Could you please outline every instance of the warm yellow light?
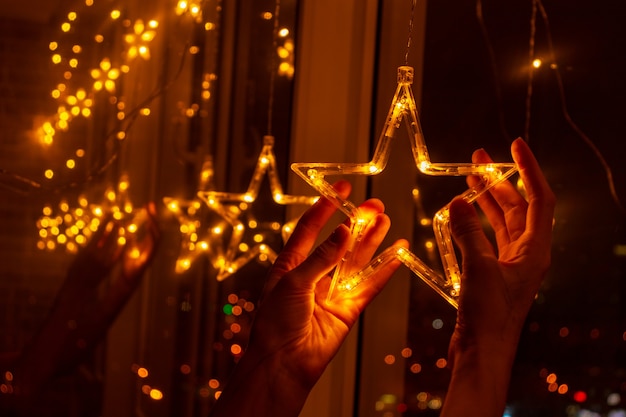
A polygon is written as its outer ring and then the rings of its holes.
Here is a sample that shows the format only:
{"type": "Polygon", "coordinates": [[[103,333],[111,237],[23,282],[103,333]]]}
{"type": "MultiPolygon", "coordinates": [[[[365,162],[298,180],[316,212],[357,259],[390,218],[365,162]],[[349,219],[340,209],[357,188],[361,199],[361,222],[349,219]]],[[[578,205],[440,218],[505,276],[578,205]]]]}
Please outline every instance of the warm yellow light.
{"type": "Polygon", "coordinates": [[[110,15],[112,19],[116,20],[117,19],[121,16],[121,12],[119,10],[115,9],[116,10],[111,11],[110,15]]]}
{"type": "Polygon", "coordinates": [[[49,43],[49,49],[52,51],[56,50],[58,47],[58,43],[53,41],[49,43]]]}
{"type": "Polygon", "coordinates": [[[70,23],[66,22],[64,22],[61,27],[61,30],[64,32],[69,32],[71,28],[71,27],[70,23]]]}
{"type": "Polygon", "coordinates": [[[279,36],[281,37],[285,37],[289,35],[289,29],[285,28],[281,28],[278,33],[279,36]]]}
{"type": "Polygon", "coordinates": [[[54,172],[50,169],[46,169],[44,173],[45,178],[50,179],[52,179],[54,175],[54,172]]]}
{"type": "Polygon", "coordinates": [[[280,58],[285,59],[289,57],[290,53],[290,51],[283,47],[278,47],[277,49],[277,53],[280,58]]]}
{"type": "Polygon", "coordinates": [[[54,64],[58,64],[62,62],[62,58],[60,54],[54,54],[52,57],[52,61],[54,64]]]}
{"type": "Polygon", "coordinates": [[[70,169],[74,169],[76,164],[75,165],[75,161],[72,159],[68,159],[66,162],[66,166],[70,169]]]}
{"type": "Polygon", "coordinates": [[[293,76],[294,72],[294,66],[287,62],[283,62],[279,64],[279,66],[278,70],[281,75],[293,76]]]}
{"type": "Polygon", "coordinates": [[[151,398],[154,400],[160,400],[163,398],[163,394],[160,390],[156,389],[151,389],[149,393],[150,398],[151,398]]]}
{"type": "Polygon", "coordinates": [[[533,60],[532,65],[534,68],[538,68],[541,67],[542,63],[542,60],[538,58],[533,60]]]}

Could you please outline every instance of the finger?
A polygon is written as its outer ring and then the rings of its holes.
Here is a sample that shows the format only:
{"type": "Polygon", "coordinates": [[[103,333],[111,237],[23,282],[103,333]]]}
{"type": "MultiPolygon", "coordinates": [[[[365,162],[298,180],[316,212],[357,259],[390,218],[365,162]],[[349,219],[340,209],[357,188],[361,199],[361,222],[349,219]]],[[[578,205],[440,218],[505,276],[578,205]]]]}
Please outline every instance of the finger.
{"type": "Polygon", "coordinates": [[[118,221],[114,220],[112,216],[107,216],[100,224],[96,233],[92,238],[92,242],[88,245],[87,252],[89,252],[94,259],[94,261],[102,264],[103,266],[108,267],[112,266],[119,258],[123,251],[123,245],[119,243],[118,239],[120,235],[121,225],[118,221]]]}
{"type": "MultiPolygon", "coordinates": [[[[291,257],[295,256],[302,260],[308,255],[316,241],[321,231],[336,210],[335,206],[327,199],[322,197],[302,215],[279,257],[284,257],[286,253],[291,257]]],[[[333,185],[339,196],[346,199],[352,189],[350,183],[346,181],[340,181],[333,185]]]]}
{"type": "MultiPolygon", "coordinates": [[[[322,197],[302,215],[292,234],[270,269],[261,297],[260,302],[267,297],[284,274],[294,269],[302,262],[306,259],[314,245],[321,231],[336,210],[335,206],[328,200],[322,197]]],[[[333,185],[335,189],[341,198],[346,198],[349,194],[351,190],[351,186],[349,182],[345,181],[340,181],[333,185]]]]}
{"type": "MultiPolygon", "coordinates": [[[[488,193],[484,193],[485,199],[479,199],[479,204],[485,213],[496,234],[499,247],[509,242],[518,239],[525,229],[526,213],[527,203],[512,183],[507,180],[490,188],[488,193]],[[504,221],[504,227],[501,225],[504,221]]],[[[491,163],[492,161],[488,154],[483,150],[478,150],[473,156],[475,162],[484,163],[491,163]]]]}
{"type": "MultiPolygon", "coordinates": [[[[342,295],[344,299],[350,299],[354,301],[359,313],[367,306],[384,287],[396,271],[401,266],[401,262],[398,257],[394,257],[390,262],[385,262],[377,267],[376,271],[361,283],[352,291],[345,291],[342,295]]],[[[393,248],[408,248],[408,242],[404,239],[399,239],[387,250],[393,250],[393,248]]],[[[343,302],[340,298],[339,305],[343,302]]]]}
{"type": "Polygon", "coordinates": [[[133,219],[136,223],[137,227],[134,233],[130,234],[124,249],[125,254],[124,257],[123,278],[129,281],[137,280],[141,277],[151,262],[155,254],[157,245],[160,239],[160,232],[156,218],[156,209],[153,203],[148,203],[133,219]]]}
{"type": "Polygon", "coordinates": [[[391,222],[388,216],[383,213],[377,213],[374,217],[368,224],[362,234],[358,243],[352,251],[350,262],[351,264],[351,269],[359,270],[368,263],[384,239],[390,227],[391,222]]]}
{"type": "Polygon", "coordinates": [[[555,197],[540,168],[539,165],[532,152],[525,141],[521,139],[516,139],[512,145],[512,155],[518,167],[521,178],[525,186],[529,204],[527,218],[527,229],[535,235],[548,247],[551,243],[550,237],[552,228],[555,204],[555,197]]]}
{"type": "Polygon", "coordinates": [[[297,267],[287,274],[282,278],[292,281],[292,284],[303,288],[310,289],[315,286],[320,279],[328,274],[341,260],[348,248],[351,237],[350,231],[346,225],[340,224],[330,236],[323,242],[297,267]]]}
{"type": "Polygon", "coordinates": [[[483,230],[478,216],[475,209],[468,203],[460,198],[456,198],[451,201],[449,208],[450,214],[450,223],[452,235],[460,250],[462,255],[464,264],[476,259],[481,259],[485,254],[489,254],[493,255],[493,249],[483,230]]]}

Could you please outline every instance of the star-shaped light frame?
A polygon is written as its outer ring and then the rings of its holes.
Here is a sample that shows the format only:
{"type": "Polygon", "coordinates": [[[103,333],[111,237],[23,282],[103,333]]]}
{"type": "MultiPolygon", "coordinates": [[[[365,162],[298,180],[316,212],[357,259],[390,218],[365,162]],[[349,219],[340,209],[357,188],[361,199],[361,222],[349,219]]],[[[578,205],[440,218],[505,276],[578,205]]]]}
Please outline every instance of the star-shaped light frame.
{"type": "MultiPolygon", "coordinates": [[[[263,179],[267,175],[273,200],[279,205],[304,205],[311,206],[320,196],[300,196],[284,194],[278,174],[275,155],[273,150],[275,139],[271,134],[263,137],[263,147],[258,158],[257,163],[246,193],[236,193],[217,191],[198,191],[198,197],[213,211],[225,220],[232,228],[229,241],[223,253],[214,263],[214,267],[218,270],[217,280],[221,281],[232,275],[249,262],[257,257],[272,262],[276,259],[277,253],[264,242],[260,235],[251,243],[244,242],[244,234],[246,230],[246,226],[240,217],[248,211],[257,198],[263,179]]],[[[284,225],[275,224],[273,229],[281,232],[283,241],[286,241],[291,234],[294,226],[298,218],[287,221],[284,225]]],[[[210,244],[218,245],[221,243],[213,240],[210,244]]]]}
{"type": "Polygon", "coordinates": [[[348,175],[379,175],[385,168],[389,158],[391,144],[396,132],[403,120],[408,130],[413,156],[418,170],[426,175],[437,176],[480,176],[483,180],[460,196],[470,203],[475,202],[478,197],[493,186],[504,181],[516,172],[518,167],[513,163],[431,163],[418,117],[417,108],[411,86],[413,82],[413,67],[401,65],[398,69],[398,85],[389,110],[388,115],[371,161],[364,163],[295,163],[291,165],[292,170],[301,177],[324,197],[328,199],[350,219],[353,242],[346,256],[335,270],[328,296],[329,303],[335,290],[350,290],[374,273],[380,266],[397,258],[453,306],[457,309],[461,274],[452,241],[449,222],[449,210],[447,205],[438,211],[433,218],[433,227],[445,276],[441,275],[407,249],[390,247],[383,251],[364,268],[358,270],[353,264],[352,254],[356,251],[369,221],[359,210],[356,204],[340,197],[333,187],[325,178],[329,176],[348,175]]]}
{"type": "Polygon", "coordinates": [[[179,230],[181,234],[181,241],[178,257],[176,261],[175,272],[179,274],[186,272],[200,256],[207,255],[212,264],[222,254],[215,253],[219,246],[213,243],[218,240],[227,224],[222,220],[209,226],[206,223],[206,205],[198,196],[198,192],[209,190],[213,187],[213,176],[214,172],[212,156],[205,156],[199,174],[198,188],[193,199],[183,199],[167,196],[163,198],[163,202],[168,211],[174,215],[179,223],[179,230]]]}

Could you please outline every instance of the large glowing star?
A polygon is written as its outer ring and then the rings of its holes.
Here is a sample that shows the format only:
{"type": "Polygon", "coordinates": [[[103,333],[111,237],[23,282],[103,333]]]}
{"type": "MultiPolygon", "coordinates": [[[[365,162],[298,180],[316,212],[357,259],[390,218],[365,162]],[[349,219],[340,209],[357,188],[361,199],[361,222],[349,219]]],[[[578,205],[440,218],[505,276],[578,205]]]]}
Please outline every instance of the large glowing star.
{"type": "Polygon", "coordinates": [[[455,254],[450,231],[448,206],[443,207],[434,215],[433,226],[445,276],[434,270],[407,249],[390,247],[383,251],[364,268],[359,270],[351,265],[353,261],[350,255],[357,249],[369,219],[363,217],[356,204],[340,197],[327,180],[326,176],[349,175],[376,175],[383,171],[389,158],[391,144],[396,132],[403,120],[408,129],[414,160],[419,171],[427,175],[440,176],[465,176],[474,175],[482,177],[482,182],[463,193],[461,197],[472,204],[483,192],[505,180],[517,171],[515,163],[491,163],[485,164],[463,163],[434,163],[430,160],[418,117],[416,104],[411,87],[413,80],[413,67],[401,66],[398,70],[398,85],[372,160],[365,163],[294,163],[291,168],[322,195],[334,203],[350,220],[354,243],[348,254],[335,270],[328,297],[329,302],[334,291],[351,289],[370,276],[378,268],[394,259],[398,259],[452,305],[456,308],[460,289],[460,269],[455,254]]]}
{"type": "MultiPolygon", "coordinates": [[[[314,196],[301,196],[285,195],[278,176],[273,148],[274,144],[274,136],[264,136],[264,145],[258,158],[257,164],[246,193],[236,193],[216,191],[198,191],[198,197],[214,212],[227,222],[230,227],[230,236],[224,250],[218,251],[224,255],[216,258],[213,263],[218,272],[217,279],[221,281],[233,274],[244,265],[256,258],[273,262],[276,257],[275,251],[266,243],[264,233],[255,231],[259,226],[259,222],[250,217],[247,222],[242,221],[243,214],[251,216],[250,209],[258,195],[263,179],[267,175],[273,200],[279,205],[311,205],[320,197],[314,196]],[[250,242],[245,241],[246,229],[252,232],[250,242]]],[[[284,242],[290,236],[294,225],[297,219],[293,219],[281,225],[277,222],[270,222],[268,229],[276,233],[281,233],[284,242]]],[[[208,245],[220,245],[221,241],[211,240],[208,245]]]]}

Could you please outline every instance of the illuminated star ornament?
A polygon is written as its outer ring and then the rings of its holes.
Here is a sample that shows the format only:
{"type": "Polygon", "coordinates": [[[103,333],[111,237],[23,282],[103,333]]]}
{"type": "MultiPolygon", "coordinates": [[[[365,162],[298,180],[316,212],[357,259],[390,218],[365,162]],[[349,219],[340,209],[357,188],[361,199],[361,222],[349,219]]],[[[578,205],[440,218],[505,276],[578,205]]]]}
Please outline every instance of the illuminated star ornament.
{"type": "Polygon", "coordinates": [[[464,163],[435,163],[430,160],[419,121],[416,104],[411,87],[413,80],[413,68],[407,65],[398,67],[398,85],[389,110],[388,115],[371,161],[364,163],[293,163],[291,169],[322,195],[328,199],[350,219],[354,245],[335,270],[328,296],[330,302],[334,291],[350,290],[374,273],[376,269],[394,259],[398,259],[453,306],[457,309],[461,274],[454,250],[450,231],[448,206],[443,207],[435,215],[432,222],[445,276],[435,271],[414,254],[404,248],[388,248],[361,270],[357,270],[352,264],[354,259],[349,255],[357,249],[369,220],[365,218],[353,202],[341,198],[325,177],[341,175],[376,175],[383,171],[388,161],[392,141],[403,120],[408,129],[413,156],[418,170],[426,175],[439,176],[464,176],[475,175],[483,178],[479,184],[469,189],[460,196],[471,204],[483,193],[495,185],[507,179],[517,171],[515,163],[488,163],[484,164],[464,163]]]}
{"type": "MultiPolygon", "coordinates": [[[[216,191],[199,191],[198,195],[212,211],[216,213],[227,222],[231,230],[229,239],[222,256],[218,257],[214,263],[214,267],[218,270],[217,278],[220,282],[235,273],[242,267],[255,258],[264,261],[273,262],[277,256],[275,252],[265,241],[265,234],[256,231],[260,226],[258,221],[252,217],[246,222],[242,221],[243,214],[250,215],[250,208],[257,198],[262,181],[267,174],[273,201],[281,205],[311,205],[320,197],[314,196],[297,196],[284,194],[277,171],[274,150],[274,136],[266,135],[263,139],[264,143],[246,193],[235,193],[216,191]],[[247,228],[252,232],[252,241],[248,243],[244,237],[247,228]]],[[[277,222],[271,222],[268,226],[269,230],[275,233],[281,233],[283,242],[290,236],[294,226],[298,219],[293,219],[281,225],[277,222]]],[[[209,246],[221,243],[215,239],[212,239],[209,246]]]]}
{"type": "Polygon", "coordinates": [[[219,215],[217,223],[212,223],[212,226],[208,226],[208,210],[203,201],[198,197],[198,193],[207,191],[212,188],[213,168],[213,159],[208,155],[204,161],[200,172],[199,185],[195,198],[189,200],[172,197],[164,197],[163,201],[167,209],[175,216],[179,223],[179,228],[181,235],[181,244],[174,271],[179,274],[183,273],[189,269],[197,258],[204,255],[208,256],[213,265],[223,254],[220,250],[219,240],[228,224],[219,215]]]}

